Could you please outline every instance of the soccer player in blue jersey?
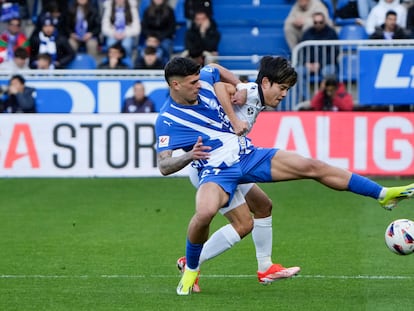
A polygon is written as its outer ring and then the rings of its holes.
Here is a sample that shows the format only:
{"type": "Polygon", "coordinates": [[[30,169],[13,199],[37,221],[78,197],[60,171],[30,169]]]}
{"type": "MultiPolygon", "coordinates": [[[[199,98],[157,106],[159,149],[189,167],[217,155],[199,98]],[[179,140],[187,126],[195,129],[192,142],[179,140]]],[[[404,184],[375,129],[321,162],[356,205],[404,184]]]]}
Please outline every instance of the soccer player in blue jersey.
{"type": "MultiPolygon", "coordinates": [[[[254,183],[238,185],[232,200],[225,208],[221,208],[219,212],[227,218],[230,223],[220,228],[211,235],[204,245],[201,253],[199,262],[200,266],[206,261],[219,255],[232,247],[251,232],[256,252],[257,266],[258,266],[257,275],[259,283],[268,284],[280,279],[290,278],[300,272],[300,267],[290,267],[286,268],[280,264],[272,263],[272,239],[273,235],[272,224],[272,203],[268,196],[254,183]]],[[[220,76],[217,75],[217,70],[204,68],[199,79],[214,86],[216,92],[235,133],[239,135],[247,134],[255,122],[258,115],[264,108],[259,98],[257,83],[242,83],[232,72],[215,63],[208,65],[219,69],[220,76]],[[239,87],[240,91],[236,92],[235,86],[239,87]],[[224,85],[220,81],[228,81],[224,85]]],[[[287,60],[281,57],[274,58],[270,56],[262,59],[262,65],[266,66],[269,60],[277,71],[276,78],[279,84],[285,84],[290,89],[296,82],[298,76],[287,60]]],[[[190,169],[189,173],[192,184],[197,188],[199,181],[197,169],[190,169]]],[[[182,256],[177,261],[177,266],[182,274],[185,270],[186,257],[182,256]]],[[[197,277],[193,287],[192,292],[201,292],[197,277]]]]}
{"type": "MultiPolygon", "coordinates": [[[[228,119],[214,92],[213,85],[200,81],[200,66],[188,58],[176,57],[169,61],[165,68],[165,78],[169,86],[170,94],[163,112],[159,114],[156,124],[158,163],[160,171],[164,176],[178,171],[190,164],[198,169],[200,180],[196,196],[196,210],[188,226],[186,252],[186,268],[177,287],[177,295],[189,295],[198,274],[200,254],[204,243],[208,238],[210,224],[216,213],[232,199],[237,185],[241,183],[272,182],[302,179],[313,179],[335,190],[347,191],[374,198],[386,209],[393,209],[400,200],[411,197],[414,192],[414,184],[406,186],[386,188],[369,179],[344,169],[338,168],[318,160],[307,158],[295,153],[273,148],[255,148],[247,137],[234,134],[228,119]],[[173,150],[183,149],[186,153],[173,157],[173,150]]],[[[269,66],[259,72],[257,82],[263,99],[267,105],[276,106],[283,98],[283,91],[287,91],[284,85],[277,84],[273,78],[275,74],[269,66]]]]}

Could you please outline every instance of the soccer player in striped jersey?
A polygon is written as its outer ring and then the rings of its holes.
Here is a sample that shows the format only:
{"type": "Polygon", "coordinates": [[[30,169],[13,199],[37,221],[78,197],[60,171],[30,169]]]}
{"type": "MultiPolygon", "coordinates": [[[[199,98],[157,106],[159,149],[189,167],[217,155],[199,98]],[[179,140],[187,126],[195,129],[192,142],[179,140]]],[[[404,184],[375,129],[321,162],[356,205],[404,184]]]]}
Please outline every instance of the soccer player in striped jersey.
{"type": "MultiPolygon", "coordinates": [[[[255,148],[247,137],[235,135],[227,117],[215,94],[213,85],[200,81],[200,66],[190,59],[175,57],[165,67],[165,78],[169,86],[170,95],[166,102],[166,107],[159,115],[156,122],[157,150],[158,165],[161,173],[168,176],[190,164],[198,169],[200,180],[196,196],[196,206],[195,213],[188,225],[186,251],[186,268],[177,287],[177,295],[189,295],[198,275],[200,254],[204,244],[208,239],[210,223],[220,208],[226,206],[233,197],[239,183],[274,182],[302,179],[313,179],[330,188],[340,191],[349,191],[357,194],[371,197],[379,201],[380,205],[387,209],[393,209],[400,200],[411,197],[414,192],[414,184],[406,186],[386,188],[369,179],[341,168],[335,167],[318,160],[304,157],[296,153],[273,148],[255,148]],[[184,149],[184,154],[173,156],[173,150],[184,149]]],[[[263,99],[266,105],[276,107],[283,97],[284,86],[277,83],[274,79],[275,71],[269,66],[265,66],[258,74],[257,83],[263,93],[263,99]]]]}
{"type": "MultiPolygon", "coordinates": [[[[227,207],[222,208],[218,211],[227,218],[230,223],[222,227],[213,233],[204,245],[200,257],[200,266],[206,261],[219,255],[232,247],[252,231],[252,237],[255,247],[258,267],[257,274],[259,283],[268,284],[280,279],[290,278],[300,271],[300,267],[292,267],[286,268],[280,264],[273,264],[272,259],[272,203],[269,197],[254,183],[238,185],[233,198],[227,207]],[[252,220],[250,211],[254,215],[252,220]]],[[[215,92],[227,115],[236,134],[241,135],[247,134],[255,122],[259,112],[263,110],[264,106],[261,102],[256,83],[240,83],[237,77],[225,68],[214,63],[203,68],[200,75],[200,80],[220,89],[215,92]],[[222,80],[229,82],[223,86],[222,80]],[[236,93],[236,84],[240,91],[236,93]]],[[[295,84],[297,75],[286,59],[280,57],[274,58],[263,58],[264,65],[268,61],[274,62],[278,75],[277,80],[279,84],[284,84],[289,88],[295,84]]],[[[199,180],[196,169],[189,169],[192,184],[197,188],[199,180]]],[[[185,269],[186,257],[182,256],[177,261],[177,268],[183,273],[185,269]]],[[[201,291],[197,277],[192,291],[197,293],[201,291]]]]}

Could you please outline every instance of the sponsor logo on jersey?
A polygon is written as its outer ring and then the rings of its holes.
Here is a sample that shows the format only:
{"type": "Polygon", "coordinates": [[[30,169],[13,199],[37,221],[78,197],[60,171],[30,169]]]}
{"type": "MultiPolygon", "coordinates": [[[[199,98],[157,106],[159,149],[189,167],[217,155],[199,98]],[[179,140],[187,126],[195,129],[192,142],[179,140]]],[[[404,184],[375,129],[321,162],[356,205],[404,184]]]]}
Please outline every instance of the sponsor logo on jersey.
{"type": "Polygon", "coordinates": [[[169,142],[170,136],[161,136],[159,137],[159,141],[158,143],[159,147],[165,147],[169,146],[169,142]]]}

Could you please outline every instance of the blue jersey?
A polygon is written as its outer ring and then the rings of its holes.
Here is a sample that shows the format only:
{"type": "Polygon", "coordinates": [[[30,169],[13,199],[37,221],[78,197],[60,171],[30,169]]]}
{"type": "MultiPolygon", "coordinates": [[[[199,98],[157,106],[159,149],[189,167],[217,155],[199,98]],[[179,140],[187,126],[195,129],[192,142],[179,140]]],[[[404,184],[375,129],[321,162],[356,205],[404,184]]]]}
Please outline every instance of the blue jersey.
{"type": "Polygon", "coordinates": [[[167,101],[159,115],[156,122],[157,152],[181,149],[188,151],[192,149],[200,135],[202,138],[203,144],[211,147],[210,156],[209,160],[203,160],[193,161],[193,166],[200,168],[207,166],[218,167],[228,167],[239,161],[240,155],[247,153],[252,146],[246,137],[240,137],[234,134],[228,119],[214,92],[214,83],[218,82],[220,78],[219,72],[217,68],[205,66],[201,71],[200,76],[201,87],[198,98],[198,104],[189,106],[174,102],[172,98],[168,97],[167,101]]]}

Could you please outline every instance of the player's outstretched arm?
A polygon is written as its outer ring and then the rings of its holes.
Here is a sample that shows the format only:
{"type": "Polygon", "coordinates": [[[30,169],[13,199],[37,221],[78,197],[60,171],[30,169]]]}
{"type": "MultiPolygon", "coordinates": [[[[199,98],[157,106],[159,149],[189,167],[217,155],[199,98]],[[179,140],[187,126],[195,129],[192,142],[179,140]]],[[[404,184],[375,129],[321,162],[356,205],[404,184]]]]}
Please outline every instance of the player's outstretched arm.
{"type": "Polygon", "coordinates": [[[240,79],[236,75],[226,68],[216,63],[212,63],[207,66],[218,68],[220,75],[220,82],[216,82],[214,85],[215,92],[219,101],[223,108],[230,121],[235,134],[239,135],[243,135],[248,131],[249,127],[248,122],[244,120],[240,120],[234,112],[232,104],[243,105],[246,101],[247,95],[247,91],[243,90],[239,95],[235,86],[241,83],[240,79]],[[239,96],[234,96],[237,94],[239,96]]]}
{"type": "Polygon", "coordinates": [[[233,73],[231,71],[224,67],[216,63],[209,63],[208,66],[217,68],[219,70],[220,74],[220,81],[228,83],[234,86],[235,86],[239,83],[241,83],[240,79],[233,73]]]}

